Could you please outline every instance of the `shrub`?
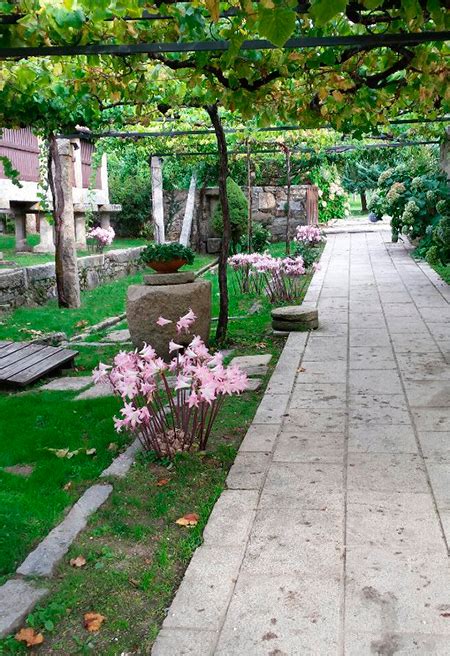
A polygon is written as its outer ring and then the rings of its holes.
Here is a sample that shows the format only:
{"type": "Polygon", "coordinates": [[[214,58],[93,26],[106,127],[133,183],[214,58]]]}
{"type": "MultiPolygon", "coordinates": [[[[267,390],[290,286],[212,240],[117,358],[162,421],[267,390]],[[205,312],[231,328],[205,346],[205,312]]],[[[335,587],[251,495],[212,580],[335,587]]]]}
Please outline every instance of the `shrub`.
{"type": "Polygon", "coordinates": [[[86,236],[88,240],[92,240],[95,244],[97,252],[102,252],[105,247],[111,245],[114,239],[115,235],[114,229],[111,226],[107,228],[96,227],[89,230],[86,236]]]}
{"type": "MultiPolygon", "coordinates": [[[[251,248],[252,252],[263,253],[270,245],[272,236],[270,231],[259,223],[254,223],[252,227],[251,248]]],[[[248,251],[248,238],[245,233],[240,240],[239,246],[241,251],[248,251]]]]}
{"type": "Polygon", "coordinates": [[[349,215],[349,203],[347,195],[341,184],[340,177],[335,166],[323,166],[320,168],[312,168],[310,177],[312,182],[319,187],[318,209],[319,219],[321,223],[328,222],[334,219],[344,218],[349,215]]]}
{"type": "MultiPolygon", "coordinates": [[[[232,251],[236,252],[239,241],[241,237],[247,229],[248,221],[248,203],[246,198],[240,187],[229,177],[227,180],[227,194],[229,206],[231,229],[231,241],[232,251]]],[[[222,209],[220,203],[218,203],[213,213],[212,220],[212,225],[215,231],[219,234],[223,234],[223,224],[222,209]]]]}
{"type": "MultiPolygon", "coordinates": [[[[178,452],[187,451],[196,443],[201,451],[205,449],[215,420],[226,395],[240,394],[248,385],[246,375],[236,366],[223,367],[221,352],[212,356],[200,337],[195,336],[184,351],[182,346],[171,341],[169,345],[169,352],[176,354],[168,365],[160,358],[152,347],[145,345],[141,351],[122,352],[115,356],[113,368],[101,363],[94,371],[94,382],[109,382],[117,396],[121,397],[123,405],[120,411],[121,417],[114,417],[116,432],[126,430],[139,439],[144,449],[154,451],[160,457],[172,457],[178,452]],[[176,378],[175,390],[170,389],[168,377],[170,373],[176,378]]],[[[177,333],[188,332],[197,317],[190,309],[177,323],[177,333]]],[[[156,324],[163,330],[164,326],[172,322],[160,316],[156,324]]]]}
{"type": "Polygon", "coordinates": [[[140,258],[143,263],[158,262],[167,262],[178,259],[185,260],[187,264],[192,264],[194,260],[195,256],[194,252],[189,248],[177,242],[171,242],[173,243],[157,244],[149,244],[142,252],[140,258]]]}

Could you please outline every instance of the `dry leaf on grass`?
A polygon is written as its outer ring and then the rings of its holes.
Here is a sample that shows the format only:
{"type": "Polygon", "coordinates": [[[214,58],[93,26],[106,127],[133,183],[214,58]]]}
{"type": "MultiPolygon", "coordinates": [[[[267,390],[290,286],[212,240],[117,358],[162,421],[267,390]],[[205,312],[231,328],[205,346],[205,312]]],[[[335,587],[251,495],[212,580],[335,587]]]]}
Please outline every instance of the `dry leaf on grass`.
{"type": "Polygon", "coordinates": [[[198,524],[199,517],[198,514],[194,513],[187,513],[189,514],[185,514],[182,518],[177,519],[175,523],[181,526],[194,526],[198,524]]]}
{"type": "Polygon", "coordinates": [[[63,490],[67,491],[71,489],[72,485],[72,482],[70,481],[63,486],[63,490]]]}
{"type": "Polygon", "coordinates": [[[75,325],[76,328],[82,328],[88,325],[88,321],[86,320],[79,320],[75,325]]]}
{"type": "Polygon", "coordinates": [[[169,481],[171,479],[166,479],[165,478],[158,480],[156,483],[157,486],[162,486],[166,485],[169,481]]]}
{"type": "Polygon", "coordinates": [[[32,647],[44,643],[44,637],[42,633],[36,633],[33,628],[22,628],[15,636],[16,641],[25,642],[27,647],[32,647]]]}
{"type": "Polygon", "coordinates": [[[77,556],[77,557],[70,560],[70,564],[71,566],[76,568],[80,568],[86,565],[86,559],[81,555],[77,556]]]}
{"type": "Polygon", "coordinates": [[[86,455],[95,455],[96,453],[96,448],[88,448],[90,449],[86,449],[86,455]]]}
{"type": "Polygon", "coordinates": [[[98,632],[102,624],[105,619],[105,617],[98,613],[84,613],[84,625],[88,632],[98,632]]]}
{"type": "Polygon", "coordinates": [[[110,451],[114,452],[118,450],[118,444],[114,442],[112,442],[107,446],[108,451],[110,451]]]}

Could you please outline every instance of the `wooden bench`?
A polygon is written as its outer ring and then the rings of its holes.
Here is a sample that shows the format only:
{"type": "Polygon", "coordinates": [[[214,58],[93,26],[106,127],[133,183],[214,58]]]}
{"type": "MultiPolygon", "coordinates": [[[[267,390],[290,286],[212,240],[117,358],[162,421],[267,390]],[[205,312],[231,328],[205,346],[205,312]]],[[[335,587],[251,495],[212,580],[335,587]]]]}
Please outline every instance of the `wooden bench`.
{"type": "Polygon", "coordinates": [[[61,347],[55,347],[26,342],[0,341],[0,386],[22,387],[27,385],[55,370],[73,366],[73,361],[78,352],[61,347]]]}

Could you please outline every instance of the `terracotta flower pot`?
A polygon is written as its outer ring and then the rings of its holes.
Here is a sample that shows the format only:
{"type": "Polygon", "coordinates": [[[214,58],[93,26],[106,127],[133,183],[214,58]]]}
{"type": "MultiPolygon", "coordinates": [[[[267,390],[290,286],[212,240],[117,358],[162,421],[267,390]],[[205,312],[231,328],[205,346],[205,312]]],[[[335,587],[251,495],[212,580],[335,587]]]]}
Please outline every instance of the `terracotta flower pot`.
{"type": "Polygon", "coordinates": [[[158,273],[174,273],[178,271],[181,267],[187,263],[187,260],[183,259],[176,259],[168,261],[152,261],[147,263],[149,267],[156,271],[158,273]]]}

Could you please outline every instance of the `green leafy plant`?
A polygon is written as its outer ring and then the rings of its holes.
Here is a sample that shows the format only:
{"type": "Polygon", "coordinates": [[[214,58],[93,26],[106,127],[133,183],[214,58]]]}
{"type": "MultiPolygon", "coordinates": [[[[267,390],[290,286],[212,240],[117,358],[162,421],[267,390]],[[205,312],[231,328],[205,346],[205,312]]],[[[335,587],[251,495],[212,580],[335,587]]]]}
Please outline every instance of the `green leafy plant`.
{"type": "MultiPolygon", "coordinates": [[[[248,204],[244,193],[234,180],[227,178],[227,193],[229,206],[231,226],[231,239],[233,252],[236,252],[240,239],[247,229],[248,219],[248,204]]],[[[214,211],[212,218],[212,225],[214,229],[218,234],[222,234],[223,230],[222,210],[219,202],[214,211]]]]}
{"type": "MultiPolygon", "coordinates": [[[[251,251],[260,253],[264,252],[270,245],[271,241],[271,232],[266,228],[259,223],[254,223],[252,227],[251,247],[251,251]]],[[[247,235],[243,235],[240,240],[239,246],[241,251],[248,251],[248,240],[247,235]]]]}
{"type": "Polygon", "coordinates": [[[189,248],[177,242],[171,242],[173,243],[159,244],[149,244],[142,252],[140,258],[143,263],[158,262],[169,262],[173,260],[185,260],[187,264],[192,264],[194,260],[195,256],[194,252],[189,248]]]}

